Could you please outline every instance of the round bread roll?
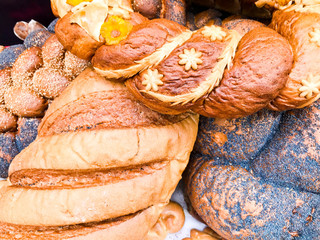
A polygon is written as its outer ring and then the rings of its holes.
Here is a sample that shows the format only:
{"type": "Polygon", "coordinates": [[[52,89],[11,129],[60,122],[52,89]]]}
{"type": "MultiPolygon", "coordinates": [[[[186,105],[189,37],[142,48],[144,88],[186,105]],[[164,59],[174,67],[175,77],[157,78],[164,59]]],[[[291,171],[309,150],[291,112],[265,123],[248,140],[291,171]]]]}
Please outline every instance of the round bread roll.
{"type": "MultiPolygon", "coordinates": [[[[75,225],[82,229],[84,224],[93,223],[99,224],[138,215],[148,209],[161,209],[151,214],[152,222],[144,224],[138,223],[134,225],[135,231],[130,232],[130,239],[141,239],[156,222],[163,208],[168,202],[187,164],[197,133],[198,116],[194,114],[184,114],[175,116],[159,114],[147,108],[134,99],[122,83],[114,83],[107,80],[88,68],[75,79],[62,94],[52,102],[39,127],[37,139],[14,158],[9,170],[9,183],[4,184],[0,191],[1,200],[0,213],[0,228],[6,228],[14,225],[19,230],[7,234],[16,234],[26,225],[30,226],[30,236],[40,225],[43,233],[59,227],[70,229],[75,225]]],[[[122,231],[102,226],[109,233],[99,239],[115,239],[113,231],[122,231]]],[[[82,239],[91,239],[89,234],[82,239]]],[[[77,236],[75,232],[70,238],[77,236]]]]}

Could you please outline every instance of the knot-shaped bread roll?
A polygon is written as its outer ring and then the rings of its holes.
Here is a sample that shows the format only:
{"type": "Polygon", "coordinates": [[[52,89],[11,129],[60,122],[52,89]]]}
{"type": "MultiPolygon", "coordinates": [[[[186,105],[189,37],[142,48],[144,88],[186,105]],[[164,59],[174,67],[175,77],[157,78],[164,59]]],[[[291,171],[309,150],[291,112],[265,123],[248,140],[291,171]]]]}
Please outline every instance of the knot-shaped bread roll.
{"type": "Polygon", "coordinates": [[[75,79],[61,95],[52,102],[40,125],[37,139],[15,158],[9,169],[9,180],[1,189],[0,223],[1,232],[5,231],[5,236],[16,236],[25,224],[31,227],[24,230],[31,236],[45,234],[53,228],[58,239],[72,239],[78,236],[87,235],[82,239],[127,239],[122,237],[125,231],[128,239],[142,239],[156,222],[163,208],[168,202],[187,164],[197,133],[198,116],[194,114],[185,114],[174,116],[156,113],[135,100],[122,83],[115,83],[107,80],[88,68],[75,79]],[[101,232],[100,238],[90,238],[91,232],[101,232]],[[92,228],[86,229],[87,224],[93,224],[92,228]],[[71,230],[74,228],[80,229],[79,233],[71,230]],[[41,226],[41,231],[37,234],[37,228],[41,226]],[[7,231],[11,226],[15,231],[7,231]],[[68,231],[72,232],[71,236],[66,235],[68,231]]]}

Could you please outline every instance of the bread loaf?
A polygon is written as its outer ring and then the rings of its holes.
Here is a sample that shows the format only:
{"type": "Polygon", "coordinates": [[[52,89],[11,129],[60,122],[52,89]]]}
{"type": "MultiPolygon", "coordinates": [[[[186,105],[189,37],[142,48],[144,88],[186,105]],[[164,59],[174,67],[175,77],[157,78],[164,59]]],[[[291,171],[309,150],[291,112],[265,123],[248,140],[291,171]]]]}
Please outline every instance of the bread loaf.
{"type": "Polygon", "coordinates": [[[70,229],[84,229],[87,223],[95,223],[94,227],[84,231],[82,239],[91,239],[90,232],[97,228],[104,228],[107,233],[98,239],[119,239],[124,230],[117,230],[114,234],[112,227],[103,223],[118,221],[125,226],[132,220],[134,224],[129,228],[133,230],[126,239],[141,239],[156,222],[163,208],[168,202],[186,166],[197,132],[197,115],[187,114],[173,116],[156,113],[137,102],[130,94],[122,83],[113,83],[96,74],[92,69],[88,68],[57,98],[53,101],[41,123],[37,139],[18,155],[11,164],[9,171],[9,182],[3,184],[0,193],[2,201],[0,208],[0,216],[1,228],[6,229],[16,226],[18,231],[7,231],[3,234],[9,239],[20,232],[24,225],[33,226],[27,229],[32,237],[41,225],[40,237],[52,229],[63,236],[68,236],[58,228],[70,230],[69,240],[78,235],[70,229]],[[143,218],[146,223],[142,224],[136,217],[143,218]]]}

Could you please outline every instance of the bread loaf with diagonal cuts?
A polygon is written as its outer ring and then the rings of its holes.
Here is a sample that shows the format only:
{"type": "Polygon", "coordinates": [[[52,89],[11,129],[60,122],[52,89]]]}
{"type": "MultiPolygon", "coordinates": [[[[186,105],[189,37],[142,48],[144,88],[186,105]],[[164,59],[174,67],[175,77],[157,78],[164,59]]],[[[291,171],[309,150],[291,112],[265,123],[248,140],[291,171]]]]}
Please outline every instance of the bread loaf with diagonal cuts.
{"type": "Polygon", "coordinates": [[[42,236],[50,231],[58,232],[61,239],[73,239],[78,233],[72,229],[79,229],[84,239],[90,239],[91,232],[99,231],[110,232],[96,239],[119,239],[123,231],[111,226],[120,224],[120,229],[129,224],[131,230],[130,239],[141,239],[157,221],[163,208],[168,202],[187,164],[197,133],[198,116],[194,114],[183,114],[174,116],[160,114],[151,110],[140,103],[131,95],[123,84],[108,81],[89,68],[76,78],[62,94],[52,102],[39,127],[38,137],[15,158],[9,169],[9,181],[2,184],[0,192],[2,202],[0,208],[0,226],[4,239],[9,239],[23,229],[30,232],[30,236],[36,236],[39,227],[42,236]],[[147,221],[143,225],[140,221],[147,221]],[[66,235],[70,231],[70,237],[66,235]]]}

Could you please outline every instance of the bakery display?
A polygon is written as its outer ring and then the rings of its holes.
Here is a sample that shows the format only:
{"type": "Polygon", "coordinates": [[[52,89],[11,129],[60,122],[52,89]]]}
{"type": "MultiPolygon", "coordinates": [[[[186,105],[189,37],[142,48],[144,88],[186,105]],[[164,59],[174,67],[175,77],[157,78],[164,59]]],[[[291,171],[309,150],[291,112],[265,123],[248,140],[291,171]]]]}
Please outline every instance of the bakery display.
{"type": "Polygon", "coordinates": [[[0,182],[0,239],[111,239],[164,240],[168,234],[180,231],[185,222],[186,207],[169,201],[188,163],[191,153],[191,160],[184,174],[185,187],[190,213],[213,229],[193,229],[185,239],[317,239],[319,234],[319,216],[317,208],[319,201],[318,157],[319,81],[320,32],[319,23],[320,3],[316,0],[201,1],[143,0],[51,0],[52,11],[57,18],[47,28],[34,21],[17,23],[14,31],[24,44],[0,48],[0,142],[1,146],[0,171],[5,180],[0,182]],[[265,18],[261,21],[242,18],[244,16],[265,18]],[[198,114],[202,115],[198,131],[198,114]]]}
{"type": "MultiPolygon", "coordinates": [[[[237,31],[229,30],[213,25],[207,26],[193,33],[179,24],[163,19],[152,20],[142,19],[138,23],[132,15],[130,21],[124,21],[122,25],[133,25],[130,33],[124,30],[126,37],[113,44],[106,44],[96,41],[100,46],[88,44],[87,39],[93,40],[93,35],[83,29],[82,31],[85,36],[78,36],[79,30],[70,30],[81,26],[71,23],[70,18],[76,14],[71,12],[58,21],[56,28],[56,33],[69,50],[80,57],[84,57],[71,49],[81,49],[78,44],[85,40],[87,49],[85,53],[95,54],[91,62],[98,73],[112,79],[127,80],[126,85],[137,98],[149,107],[162,113],[175,114],[192,110],[204,115],[212,117],[239,117],[251,114],[267,106],[277,95],[285,83],[292,65],[292,55],[290,46],[284,38],[269,28],[258,28],[241,38],[237,31]],[[246,72],[246,64],[255,66],[254,71],[257,75],[246,72]],[[234,86],[241,86],[242,90],[232,91],[234,86]],[[246,57],[248,59],[241,62],[239,60],[246,57]],[[274,74],[266,74],[266,72],[274,72],[274,74]],[[245,84],[246,80],[252,84],[245,84]],[[253,47],[246,48],[247,44],[253,47]],[[73,31],[78,37],[73,36],[73,31]],[[210,54],[213,50],[216,54],[210,54]],[[280,66],[274,69],[274,65],[280,66]],[[236,74],[238,80],[234,80],[236,74]],[[226,101],[225,98],[233,98],[226,101]],[[139,24],[134,25],[131,21],[139,24]],[[247,105],[242,103],[248,101],[247,105]],[[262,80],[260,76],[265,76],[262,80]]],[[[82,7],[82,11],[89,11],[88,7],[82,7]]],[[[116,27],[113,31],[123,31],[116,27]]],[[[110,12],[110,20],[114,16],[110,12]]]]}

